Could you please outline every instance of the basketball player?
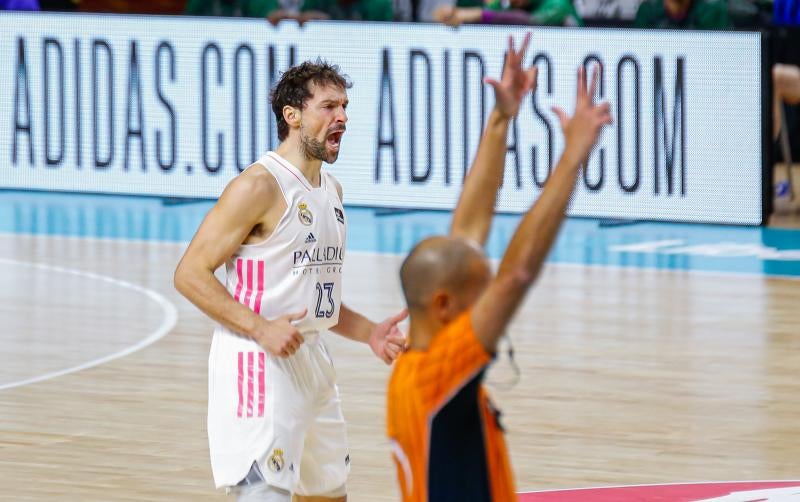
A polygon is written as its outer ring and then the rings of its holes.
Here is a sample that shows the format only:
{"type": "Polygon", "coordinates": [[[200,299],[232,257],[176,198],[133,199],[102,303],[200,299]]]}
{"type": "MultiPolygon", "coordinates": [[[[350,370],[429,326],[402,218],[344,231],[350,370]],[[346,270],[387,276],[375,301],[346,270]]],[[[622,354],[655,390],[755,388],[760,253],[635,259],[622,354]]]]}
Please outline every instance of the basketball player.
{"type": "Polygon", "coordinates": [[[347,221],[342,206],[342,188],[333,176],[321,168],[322,162],[335,163],[346,128],[347,89],[351,85],[334,65],[306,62],[286,71],[271,94],[280,143],[276,151],[269,152],[230,182],[199,228],[175,272],[175,288],[220,325],[214,331],[209,360],[208,432],[212,467],[216,487],[234,489],[240,501],[288,502],[294,492],[297,500],[346,500],[345,483],[349,467],[345,427],[333,364],[319,333],[327,329],[352,339],[368,343],[375,354],[390,364],[404,347],[405,338],[396,325],[408,315],[405,311],[377,325],[341,304],[342,272],[347,221]],[[213,274],[224,262],[227,273],[224,286],[213,274]]]}
{"type": "Polygon", "coordinates": [[[509,245],[495,278],[481,249],[489,231],[496,195],[503,173],[508,123],[517,113],[522,98],[535,86],[535,70],[523,70],[521,66],[528,39],[517,53],[511,40],[501,82],[492,81],[497,103],[492,112],[479,149],[456,208],[449,235],[425,239],[414,248],[401,266],[401,282],[410,313],[409,349],[397,359],[389,382],[387,428],[404,502],[480,501],[516,501],[512,472],[496,409],[492,406],[481,383],[486,368],[495,354],[497,343],[524,296],[536,278],[560,226],[581,165],[597,139],[603,125],[611,123],[609,104],[593,105],[591,97],[595,91],[596,71],[588,90],[583,69],[579,71],[575,112],[572,118],[556,108],[566,139],[564,152],[532,209],[525,214],[509,245]]]}

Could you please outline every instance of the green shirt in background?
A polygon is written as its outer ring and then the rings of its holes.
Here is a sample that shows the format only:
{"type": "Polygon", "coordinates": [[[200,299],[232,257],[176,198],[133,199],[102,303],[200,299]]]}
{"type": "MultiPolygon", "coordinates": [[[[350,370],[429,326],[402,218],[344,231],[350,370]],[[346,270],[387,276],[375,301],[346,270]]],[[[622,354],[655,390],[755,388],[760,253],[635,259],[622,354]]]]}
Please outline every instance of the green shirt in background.
{"type": "Polygon", "coordinates": [[[728,2],[724,0],[694,0],[685,18],[678,20],[670,18],[667,14],[662,0],[645,0],[638,8],[634,23],[635,27],[644,28],[696,29],[703,30],[727,29],[732,27],[728,13],[728,2]]]}
{"type": "MultiPolygon", "coordinates": [[[[320,11],[329,15],[331,19],[342,20],[389,21],[393,20],[393,0],[301,0],[299,8],[300,12],[320,11]]],[[[281,8],[278,0],[188,0],[185,14],[205,16],[256,17],[264,18],[272,12],[281,8]]]]}
{"type": "Polygon", "coordinates": [[[331,19],[344,20],[387,21],[393,21],[393,7],[392,0],[305,0],[300,11],[308,11],[313,10],[323,12],[331,16],[331,19]]]}
{"type": "Polygon", "coordinates": [[[209,16],[238,17],[259,17],[264,18],[277,4],[276,0],[188,0],[185,11],[188,15],[209,16]]]}

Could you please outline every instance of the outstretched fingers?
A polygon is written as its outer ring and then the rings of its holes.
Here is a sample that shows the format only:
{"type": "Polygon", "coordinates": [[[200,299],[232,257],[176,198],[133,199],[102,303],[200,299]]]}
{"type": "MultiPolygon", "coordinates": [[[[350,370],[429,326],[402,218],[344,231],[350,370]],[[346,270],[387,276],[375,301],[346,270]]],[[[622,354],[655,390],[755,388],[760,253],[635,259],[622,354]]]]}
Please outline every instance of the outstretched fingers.
{"type": "Polygon", "coordinates": [[[522,44],[519,52],[518,53],[520,59],[523,58],[526,52],[530,42],[531,38],[531,32],[527,32],[522,44]]]}
{"type": "Polygon", "coordinates": [[[493,78],[489,77],[485,77],[483,81],[486,84],[492,86],[496,91],[500,86],[500,82],[497,80],[493,78]]]}
{"type": "Polygon", "coordinates": [[[588,97],[585,68],[582,65],[578,67],[577,74],[577,86],[576,107],[586,101],[588,97]]]}
{"type": "Polygon", "coordinates": [[[523,91],[521,94],[520,99],[526,93],[530,90],[536,85],[538,73],[538,68],[534,66],[524,72],[525,83],[523,91]]]}
{"type": "Polygon", "coordinates": [[[592,71],[592,77],[588,93],[588,98],[593,101],[596,91],[597,85],[599,78],[599,65],[595,64],[592,71]]]}
{"type": "Polygon", "coordinates": [[[508,36],[508,47],[505,59],[504,70],[505,75],[505,70],[514,69],[521,69],[522,61],[530,43],[532,33],[528,32],[523,40],[522,44],[518,52],[515,48],[513,36],[508,36]]]}
{"type": "Polygon", "coordinates": [[[610,105],[607,101],[598,105],[597,110],[598,116],[598,120],[601,125],[608,125],[614,122],[612,117],[610,105]]]}
{"type": "Polygon", "coordinates": [[[400,322],[401,322],[407,318],[409,314],[409,312],[407,308],[405,308],[398,313],[393,316],[392,315],[389,319],[390,324],[395,325],[400,322]]]}
{"type": "Polygon", "coordinates": [[[560,122],[562,130],[565,130],[567,126],[569,121],[569,117],[565,111],[561,107],[554,106],[550,108],[556,115],[560,122]]]}

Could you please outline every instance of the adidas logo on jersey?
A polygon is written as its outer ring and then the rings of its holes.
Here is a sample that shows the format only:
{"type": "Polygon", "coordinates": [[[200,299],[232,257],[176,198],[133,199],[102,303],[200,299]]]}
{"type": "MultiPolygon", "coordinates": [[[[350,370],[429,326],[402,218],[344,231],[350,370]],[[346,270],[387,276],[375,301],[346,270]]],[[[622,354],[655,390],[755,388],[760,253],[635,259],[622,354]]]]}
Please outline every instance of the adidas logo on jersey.
{"type": "Polygon", "coordinates": [[[305,241],[306,244],[312,243],[316,243],[317,241],[313,234],[314,233],[309,233],[305,241]]]}

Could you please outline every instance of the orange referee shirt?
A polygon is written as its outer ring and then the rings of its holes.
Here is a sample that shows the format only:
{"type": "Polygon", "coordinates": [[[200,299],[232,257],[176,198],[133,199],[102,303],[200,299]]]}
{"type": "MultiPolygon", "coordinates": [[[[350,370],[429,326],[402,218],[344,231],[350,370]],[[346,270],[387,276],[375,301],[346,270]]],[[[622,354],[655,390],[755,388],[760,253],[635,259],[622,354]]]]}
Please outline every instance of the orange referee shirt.
{"type": "Polygon", "coordinates": [[[387,431],[392,444],[392,452],[404,502],[483,501],[505,502],[517,500],[507,450],[498,419],[499,413],[492,407],[482,383],[485,370],[492,358],[476,337],[471,322],[471,311],[467,311],[435,336],[426,351],[409,350],[397,359],[390,379],[388,394],[387,431]]]}

